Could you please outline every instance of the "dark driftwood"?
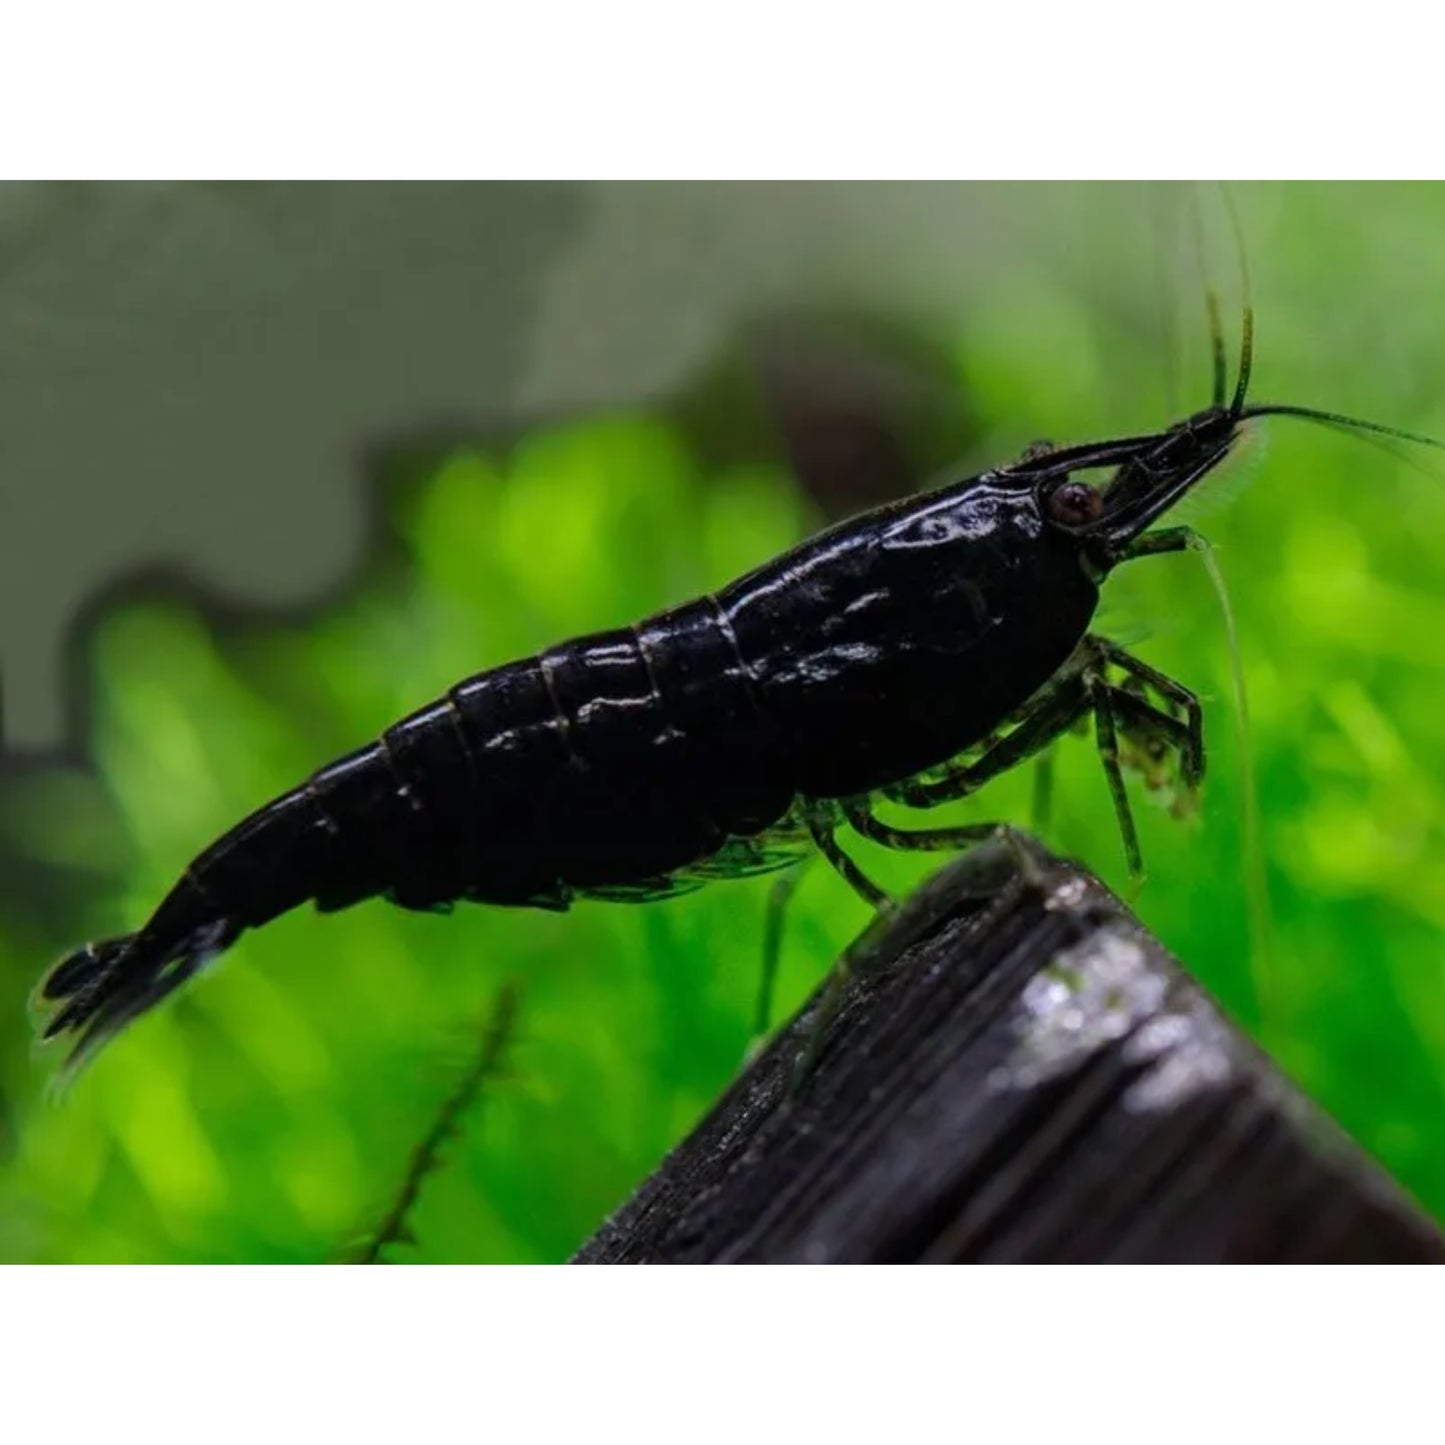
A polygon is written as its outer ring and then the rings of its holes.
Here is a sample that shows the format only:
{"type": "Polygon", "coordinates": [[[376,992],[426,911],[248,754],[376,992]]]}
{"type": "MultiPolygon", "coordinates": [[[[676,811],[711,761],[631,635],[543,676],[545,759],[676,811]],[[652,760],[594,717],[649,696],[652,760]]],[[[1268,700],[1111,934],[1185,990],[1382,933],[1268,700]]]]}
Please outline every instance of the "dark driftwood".
{"type": "Polygon", "coordinates": [[[875,1261],[1440,1261],[1445,1243],[1435,1225],[1243,1036],[1097,879],[1042,854],[1026,879],[1012,852],[997,850],[945,868],[864,951],[871,967],[820,1034],[813,1027],[817,997],[733,1086],[707,1118],[578,1254],[579,1262],[875,1261]],[[810,1036],[822,1046],[801,1088],[796,1086],[796,1059],[810,1036]]]}

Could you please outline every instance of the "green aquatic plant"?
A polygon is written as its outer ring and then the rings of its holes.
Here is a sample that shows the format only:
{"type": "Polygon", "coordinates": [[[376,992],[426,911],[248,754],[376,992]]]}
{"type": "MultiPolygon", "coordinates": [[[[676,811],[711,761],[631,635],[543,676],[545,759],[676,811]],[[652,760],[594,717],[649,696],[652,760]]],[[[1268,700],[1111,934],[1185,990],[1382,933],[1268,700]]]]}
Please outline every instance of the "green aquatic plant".
{"type": "MultiPolygon", "coordinates": [[[[584,903],[565,915],[459,906],[450,916],[411,915],[377,900],[329,917],[302,909],[249,936],[213,971],[127,1032],[52,1105],[24,1042],[21,997],[48,960],[80,939],[134,927],[190,855],[243,814],[467,675],[577,633],[619,624],[724,581],[785,547],[819,521],[779,467],[705,468],[678,424],[630,414],[552,427],[504,451],[464,448],[390,502],[394,547],[347,597],[304,622],[221,628],[189,600],[134,600],[103,618],[89,642],[91,769],[34,770],[6,781],[0,827],[17,870],[0,894],[0,974],[11,997],[0,1076],[10,1103],[9,1154],[0,1165],[0,1256],[13,1259],[323,1260],[384,1215],[398,1175],[477,1049],[473,1026],[507,979],[524,981],[527,1005],[474,1128],[463,1128],[415,1201],[395,1257],[458,1260],[563,1259],[704,1111],[740,1063],[751,1035],[768,879],[729,883],[645,908],[584,903]]],[[[1405,495],[1382,461],[1333,436],[1281,435],[1246,492],[1204,522],[1230,582],[1251,698],[1260,837],[1274,928],[1266,978],[1254,980],[1228,647],[1206,576],[1183,558],[1144,563],[1109,587],[1115,615],[1142,627],[1148,660],[1205,693],[1211,766],[1199,818],[1183,824],[1163,808],[1138,810],[1150,880],[1135,903],[1147,923],[1320,1100],[1437,1212],[1445,1212],[1445,1021],[1444,909],[1445,741],[1436,723],[1445,647],[1445,596],[1434,548],[1445,496],[1411,487],[1408,507],[1362,506],[1362,476],[1372,497],[1405,495]]],[[[1147,361],[1145,342],[1104,356],[1082,329],[1046,366],[994,342],[1008,308],[985,312],[958,369],[982,417],[978,466],[1015,454],[1047,395],[1058,436],[1098,433],[1098,377],[1147,361]]],[[[1123,885],[1118,836],[1091,744],[1059,745],[1047,841],[1123,885]]],[[[798,888],[784,942],[779,1004],[796,1005],[867,918],[862,906],[822,868],[798,888]]],[[[1005,776],[956,809],[958,820],[1029,820],[1031,778],[1005,776]]],[[[869,853],[869,868],[901,887],[930,864],[869,853]]],[[[1393,416],[1377,399],[1348,397],[1357,410],[1393,416]]],[[[1056,315],[1036,285],[1029,304],[1056,315]]]]}

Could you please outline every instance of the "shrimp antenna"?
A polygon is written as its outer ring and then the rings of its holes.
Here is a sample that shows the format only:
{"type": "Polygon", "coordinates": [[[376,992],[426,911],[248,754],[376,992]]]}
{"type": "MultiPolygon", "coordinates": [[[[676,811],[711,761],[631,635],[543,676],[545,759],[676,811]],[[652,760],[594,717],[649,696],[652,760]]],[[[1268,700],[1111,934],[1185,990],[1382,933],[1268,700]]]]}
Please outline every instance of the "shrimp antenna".
{"type": "Polygon", "coordinates": [[[1213,363],[1213,378],[1212,405],[1217,408],[1223,406],[1225,393],[1227,364],[1218,294],[1211,288],[1206,293],[1206,305],[1209,323],[1213,363]]]}
{"type": "Polygon", "coordinates": [[[1212,403],[1215,408],[1223,407],[1225,397],[1227,365],[1218,295],[1210,278],[1205,258],[1203,226],[1197,189],[1190,187],[1190,215],[1196,261],[1204,291],[1211,347],[1213,380],[1212,403]]]}
{"type": "Polygon", "coordinates": [[[1445,451],[1445,442],[1422,434],[1338,414],[1309,408],[1285,405],[1266,405],[1243,409],[1240,419],[1258,416],[1280,415],[1301,417],[1376,447],[1439,484],[1445,485],[1445,474],[1440,469],[1425,465],[1421,459],[1393,443],[1399,441],[1445,451]]]}
{"type": "Polygon", "coordinates": [[[1230,407],[1231,414],[1238,418],[1244,414],[1244,403],[1252,369],[1254,320],[1252,306],[1246,302],[1242,317],[1242,328],[1240,366],[1235,392],[1230,407]]]}
{"type": "MultiPolygon", "coordinates": [[[[1240,363],[1236,387],[1229,411],[1236,416],[1241,416],[1252,370],[1254,328],[1251,279],[1242,227],[1232,194],[1222,181],[1220,187],[1223,201],[1234,237],[1239,268],[1242,306],[1242,325],[1240,363]]],[[[1222,404],[1222,389],[1216,400],[1216,406],[1222,404]]]]}
{"type": "MultiPolygon", "coordinates": [[[[1238,213],[1229,190],[1221,182],[1221,191],[1235,237],[1244,299],[1240,368],[1231,412],[1238,420],[1268,416],[1291,416],[1308,420],[1346,432],[1405,442],[1445,451],[1445,441],[1405,429],[1325,410],[1289,404],[1268,404],[1248,407],[1244,406],[1252,365],[1253,341],[1253,313],[1248,263],[1238,213]]],[[[1408,455],[1391,448],[1385,448],[1408,464],[1417,465],[1408,455]]],[[[1438,480],[1438,474],[1422,467],[1438,480]]]]}
{"type": "Polygon", "coordinates": [[[1423,434],[1334,412],[1288,404],[1265,404],[1241,408],[1237,412],[1239,419],[1268,416],[1291,416],[1314,421],[1321,424],[1344,430],[1372,434],[1439,450],[1445,450],[1445,441],[1423,434]]]}

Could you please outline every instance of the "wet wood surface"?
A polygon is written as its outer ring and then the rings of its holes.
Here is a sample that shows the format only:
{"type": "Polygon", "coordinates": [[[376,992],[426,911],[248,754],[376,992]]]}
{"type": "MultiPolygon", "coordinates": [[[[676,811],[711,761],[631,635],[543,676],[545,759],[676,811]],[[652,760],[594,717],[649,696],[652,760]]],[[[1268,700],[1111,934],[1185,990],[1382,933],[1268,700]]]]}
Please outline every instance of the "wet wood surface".
{"type": "Polygon", "coordinates": [[[701,1124],[578,1254],[577,1262],[1433,1262],[1445,1259],[1445,1242],[1435,1224],[1250,1042],[1100,882],[1040,851],[1030,862],[1004,846],[978,852],[936,874],[887,927],[878,926],[852,954],[860,969],[831,1018],[819,1026],[819,994],[740,1077],[701,1124]]]}

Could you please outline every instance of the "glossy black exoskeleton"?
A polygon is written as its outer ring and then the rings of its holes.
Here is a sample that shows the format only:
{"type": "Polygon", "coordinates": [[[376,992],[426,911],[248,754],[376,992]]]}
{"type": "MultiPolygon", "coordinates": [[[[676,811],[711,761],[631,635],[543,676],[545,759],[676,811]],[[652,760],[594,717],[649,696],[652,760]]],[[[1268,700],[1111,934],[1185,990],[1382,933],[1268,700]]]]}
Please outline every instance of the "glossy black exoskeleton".
{"type": "Polygon", "coordinates": [[[901,849],[962,847],[988,829],[901,830],[875,816],[880,798],[923,809],[962,796],[1036,752],[1091,712],[1132,870],[1139,856],[1120,767],[1120,743],[1174,757],[1186,788],[1198,785],[1204,764],[1199,705],[1188,691],[1089,631],[1102,581],[1120,562],[1197,543],[1187,529],[1146,530],[1225,457],[1248,417],[1284,412],[1371,430],[1389,430],[1302,408],[1245,406],[1250,351],[1248,324],[1237,389],[1225,406],[1220,355],[1213,407],[1161,432],[1029,453],[1020,462],[876,509],[837,525],[723,588],[625,629],[577,639],[476,676],[246,818],[199,855],[137,933],[83,947],[56,965],[39,989],[51,1012],[44,1035],[74,1034],[79,1057],[167,994],[240,935],[307,901],[331,911],[381,893],[404,908],[435,909],[455,899],[563,909],[576,897],[643,902],[725,878],[781,869],[818,849],[873,903],[886,898],[837,844],[842,827],[901,849]]]}

